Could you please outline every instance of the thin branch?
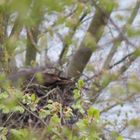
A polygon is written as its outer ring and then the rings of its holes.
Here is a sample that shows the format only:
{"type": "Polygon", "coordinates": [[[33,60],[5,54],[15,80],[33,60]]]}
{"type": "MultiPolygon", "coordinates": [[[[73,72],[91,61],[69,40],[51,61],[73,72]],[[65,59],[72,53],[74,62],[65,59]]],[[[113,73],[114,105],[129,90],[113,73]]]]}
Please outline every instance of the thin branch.
{"type": "Polygon", "coordinates": [[[36,51],[40,53],[41,51],[37,48],[39,48],[35,40],[34,41],[33,32],[29,29],[27,28],[28,39],[29,39],[32,45],[35,49],[36,51]]]}
{"type": "MultiPolygon", "coordinates": [[[[73,35],[74,35],[76,30],[79,26],[82,20],[87,16],[88,12],[86,11],[84,11],[82,15],[79,19],[77,23],[71,30],[68,36],[70,40],[72,39],[73,35]]],[[[65,40],[64,42],[64,38],[62,42],[63,42],[63,48],[61,52],[59,57],[59,61],[60,65],[64,63],[65,62],[62,62],[66,53],[67,53],[69,45],[68,42],[67,44],[65,40]]],[[[62,41],[62,38],[61,39],[62,41]]]]}
{"type": "Polygon", "coordinates": [[[134,20],[137,14],[140,7],[140,1],[138,0],[128,20],[126,24],[126,25],[123,26],[122,30],[119,29],[111,18],[110,17],[110,21],[113,25],[119,32],[119,34],[117,38],[115,38],[113,42],[114,42],[113,46],[110,51],[104,63],[103,69],[107,69],[110,68],[109,65],[112,59],[118,48],[117,46],[120,45],[121,41],[124,40],[129,44],[132,46],[134,46],[134,44],[133,44],[129,41],[128,40],[125,36],[125,39],[123,36],[125,35],[122,35],[126,32],[127,28],[128,25],[132,24],[132,23],[134,20]]]}
{"type": "MultiPolygon", "coordinates": [[[[124,64],[117,73],[115,73],[116,76],[114,77],[113,75],[112,73],[112,78],[113,76],[114,78],[107,84],[106,85],[105,87],[101,86],[100,84],[100,80],[102,77],[104,73],[103,71],[103,73],[99,72],[97,75],[97,80],[98,78],[97,82],[96,80],[92,83],[94,86],[95,87],[91,88],[90,92],[93,92],[88,94],[90,94],[91,95],[92,93],[92,97],[90,99],[91,102],[94,103],[95,103],[95,102],[100,95],[101,91],[106,88],[109,84],[109,83],[118,79],[130,66],[138,57],[138,55],[136,55],[138,50],[139,50],[139,47],[137,47],[137,48],[133,53],[133,54],[129,56],[129,61],[125,62],[124,64]]],[[[111,78],[111,75],[110,76],[111,78]]]]}
{"type": "Polygon", "coordinates": [[[137,94],[131,94],[131,95],[124,99],[120,99],[120,101],[117,101],[111,105],[105,108],[99,113],[102,113],[100,114],[105,113],[115,107],[119,105],[123,104],[130,99],[132,99],[132,97],[133,97],[137,94]]]}
{"type": "Polygon", "coordinates": [[[47,71],[48,70],[56,68],[49,64],[46,64],[46,66],[31,68],[33,67],[29,68],[25,68],[15,72],[11,73],[7,78],[8,79],[11,81],[15,81],[15,82],[20,78],[24,78],[28,76],[28,75],[32,75],[38,72],[41,72],[45,70],[47,71]]]}
{"type": "MultiPolygon", "coordinates": [[[[122,137],[130,140],[137,140],[137,138],[133,138],[128,136],[125,136],[121,134],[122,137]]],[[[111,134],[113,132],[110,130],[105,128],[105,132],[106,131],[111,134]]]]}
{"type": "Polygon", "coordinates": [[[33,112],[31,111],[21,103],[19,101],[19,105],[23,107],[24,109],[35,117],[39,120],[40,120],[41,123],[45,125],[43,126],[48,126],[48,124],[46,122],[33,112]]]}
{"type": "Polygon", "coordinates": [[[109,69],[111,69],[115,66],[123,62],[128,58],[134,54],[134,52],[131,53],[125,56],[120,60],[113,64],[114,65],[109,66],[109,69]]]}
{"type": "Polygon", "coordinates": [[[15,112],[12,112],[5,121],[4,123],[3,121],[3,126],[5,126],[13,115],[14,115],[15,112]]]}
{"type": "Polygon", "coordinates": [[[17,37],[22,29],[21,21],[20,20],[20,16],[18,14],[15,20],[14,24],[9,37],[10,38],[14,35],[16,34],[17,37]]]}
{"type": "MultiPolygon", "coordinates": [[[[133,55],[130,55],[129,57],[129,61],[124,64],[118,72],[116,77],[115,75],[115,78],[114,78],[104,87],[100,85],[100,83],[102,76],[104,73],[105,72],[101,73],[99,72],[97,79],[98,79],[97,81],[95,80],[92,84],[94,85],[93,88],[91,88],[89,95],[93,95],[92,96],[90,99],[91,102],[94,103],[95,103],[95,102],[99,96],[100,95],[99,93],[108,86],[109,83],[118,79],[122,73],[124,73],[128,68],[131,64],[131,63],[135,61],[138,56],[134,54],[137,52],[137,50],[139,50],[139,47],[135,47],[138,48],[135,50],[133,55]]],[[[115,27],[116,28],[117,28],[120,33],[120,34],[122,37],[122,39],[124,39],[123,37],[123,33],[121,32],[119,28],[114,22],[112,19],[110,19],[115,27]]],[[[102,9],[98,6],[96,7],[99,9],[106,15],[102,9]]],[[[130,44],[134,46],[134,44],[131,44],[131,41],[130,44]]],[[[129,22],[131,21],[132,23],[132,20],[129,20],[129,22]]]]}

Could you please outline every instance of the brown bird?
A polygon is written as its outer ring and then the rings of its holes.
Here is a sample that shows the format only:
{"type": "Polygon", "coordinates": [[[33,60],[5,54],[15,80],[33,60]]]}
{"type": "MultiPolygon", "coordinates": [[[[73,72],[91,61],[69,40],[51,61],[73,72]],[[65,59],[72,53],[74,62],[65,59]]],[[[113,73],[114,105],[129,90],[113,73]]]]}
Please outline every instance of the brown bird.
{"type": "Polygon", "coordinates": [[[48,86],[52,85],[57,86],[61,86],[70,85],[74,83],[71,79],[59,76],[59,75],[47,73],[45,72],[42,73],[43,78],[43,82],[44,84],[42,85],[48,86]]]}

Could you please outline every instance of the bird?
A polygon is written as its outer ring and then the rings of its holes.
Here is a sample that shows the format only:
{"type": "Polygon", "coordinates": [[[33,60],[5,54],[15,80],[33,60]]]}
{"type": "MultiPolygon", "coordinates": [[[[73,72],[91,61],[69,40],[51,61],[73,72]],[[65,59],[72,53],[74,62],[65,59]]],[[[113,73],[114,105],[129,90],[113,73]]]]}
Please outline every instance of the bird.
{"type": "Polygon", "coordinates": [[[75,82],[70,79],[65,77],[62,77],[56,74],[46,73],[48,72],[42,72],[43,84],[45,86],[52,86],[50,85],[59,86],[65,86],[70,85],[74,83],[75,82]]]}

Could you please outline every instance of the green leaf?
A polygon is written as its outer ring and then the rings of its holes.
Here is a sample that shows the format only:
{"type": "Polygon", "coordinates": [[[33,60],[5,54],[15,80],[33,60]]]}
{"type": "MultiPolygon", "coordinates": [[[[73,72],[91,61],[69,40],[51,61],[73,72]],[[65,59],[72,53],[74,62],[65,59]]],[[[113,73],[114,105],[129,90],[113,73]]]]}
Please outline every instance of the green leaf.
{"type": "Polygon", "coordinates": [[[45,109],[46,108],[50,110],[53,108],[53,105],[49,103],[50,104],[48,104],[43,108],[45,109]]]}
{"type": "Polygon", "coordinates": [[[0,99],[5,99],[9,97],[7,96],[9,96],[7,92],[4,92],[0,94],[0,99]]]}
{"type": "Polygon", "coordinates": [[[74,95],[74,99],[78,99],[80,96],[80,90],[76,89],[73,91],[74,95]]]}
{"type": "Polygon", "coordinates": [[[100,0],[99,5],[100,3],[100,7],[101,5],[103,9],[104,8],[107,12],[111,12],[115,6],[116,7],[117,7],[117,3],[115,1],[109,0],[100,0]]]}
{"type": "Polygon", "coordinates": [[[135,52],[134,53],[135,58],[136,57],[140,56],[140,48],[139,46],[135,52]]]}
{"type": "Polygon", "coordinates": [[[22,101],[23,103],[28,105],[31,104],[31,96],[28,94],[27,94],[23,96],[22,101]]]}
{"type": "Polygon", "coordinates": [[[7,140],[7,139],[5,135],[2,135],[1,140],[7,140]]]}
{"type": "Polygon", "coordinates": [[[140,126],[140,119],[138,118],[134,118],[130,120],[129,125],[133,126],[134,128],[138,128],[139,130],[140,126]]]}
{"type": "Polygon", "coordinates": [[[79,80],[78,81],[77,85],[78,89],[82,89],[84,85],[84,81],[81,79],[79,80]]]}
{"type": "Polygon", "coordinates": [[[138,30],[135,30],[134,27],[133,28],[129,25],[127,25],[127,35],[130,37],[136,37],[140,35],[140,30],[136,29],[138,30]]]}
{"type": "Polygon", "coordinates": [[[29,133],[27,129],[21,129],[17,130],[15,129],[11,129],[11,140],[27,140],[28,138],[29,133]]]}
{"type": "Polygon", "coordinates": [[[40,109],[39,114],[40,119],[41,118],[46,118],[49,114],[50,116],[50,111],[48,110],[40,109]]]}
{"type": "Polygon", "coordinates": [[[118,136],[117,139],[118,140],[123,140],[123,137],[122,136],[118,136]]]}
{"type": "Polygon", "coordinates": [[[55,124],[56,124],[60,123],[60,119],[56,114],[52,116],[51,121],[55,124]]]}
{"type": "Polygon", "coordinates": [[[80,130],[82,130],[87,129],[88,125],[88,120],[82,119],[81,119],[76,123],[80,130]]]}
{"type": "Polygon", "coordinates": [[[31,95],[31,100],[34,102],[36,99],[36,95],[34,94],[31,95]]]}
{"type": "Polygon", "coordinates": [[[0,139],[3,140],[7,140],[6,136],[8,132],[8,129],[5,127],[0,127],[0,139]]]}
{"type": "Polygon", "coordinates": [[[24,113],[24,108],[20,106],[16,106],[12,109],[15,113],[16,112],[24,113]]]}
{"type": "Polygon", "coordinates": [[[48,102],[49,104],[53,103],[53,101],[49,99],[48,102]]]}
{"type": "Polygon", "coordinates": [[[30,104],[29,105],[29,106],[31,110],[32,111],[36,111],[37,109],[37,104],[33,102],[30,104]]]}
{"type": "Polygon", "coordinates": [[[5,115],[6,114],[10,112],[9,108],[5,107],[4,107],[2,111],[5,115]]]}
{"type": "Polygon", "coordinates": [[[92,107],[90,107],[87,112],[88,112],[88,116],[91,117],[93,117],[97,119],[97,121],[100,117],[100,111],[99,110],[92,107]]]}

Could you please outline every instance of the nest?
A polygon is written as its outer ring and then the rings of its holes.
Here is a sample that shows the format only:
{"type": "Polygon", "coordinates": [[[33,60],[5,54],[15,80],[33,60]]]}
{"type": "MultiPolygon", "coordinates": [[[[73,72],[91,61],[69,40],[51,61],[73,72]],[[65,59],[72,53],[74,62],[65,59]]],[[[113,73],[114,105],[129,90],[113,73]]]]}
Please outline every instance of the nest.
{"type": "Polygon", "coordinates": [[[5,126],[9,128],[22,128],[27,126],[28,127],[36,128],[41,127],[48,124],[51,118],[54,114],[58,116],[61,120],[61,124],[64,125],[68,125],[68,126],[72,125],[76,122],[77,122],[79,117],[79,113],[77,109],[73,109],[72,106],[74,102],[73,94],[73,90],[75,87],[75,85],[73,81],[67,78],[58,76],[58,75],[42,72],[42,76],[43,82],[38,82],[37,77],[36,79],[36,75],[37,74],[28,76],[28,79],[27,76],[25,81],[24,79],[24,83],[22,86],[22,90],[24,94],[25,97],[31,97],[33,94],[37,100],[37,102],[35,105],[35,109],[33,110],[30,108],[32,104],[29,105],[27,102],[20,101],[19,104],[25,109],[24,113],[20,113],[14,112],[7,114],[3,114],[2,116],[3,126],[5,126]],[[42,118],[39,117],[39,111],[43,109],[51,112],[49,114],[42,118]],[[51,109],[47,106],[51,104],[51,109]],[[65,116],[69,114],[69,118],[65,116]]]}

